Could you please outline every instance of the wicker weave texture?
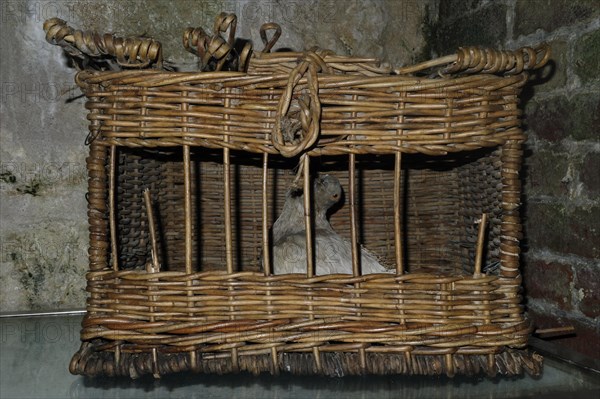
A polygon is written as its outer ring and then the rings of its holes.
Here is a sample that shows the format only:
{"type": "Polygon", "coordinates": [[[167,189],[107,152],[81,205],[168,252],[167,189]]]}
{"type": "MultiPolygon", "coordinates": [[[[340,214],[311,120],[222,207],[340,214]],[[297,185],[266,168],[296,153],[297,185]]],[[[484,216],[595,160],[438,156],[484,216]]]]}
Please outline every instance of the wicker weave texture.
{"type": "Polygon", "coordinates": [[[75,79],[87,97],[90,153],[87,162],[89,174],[90,270],[87,276],[89,299],[81,337],[84,344],[71,362],[71,372],[90,375],[156,375],[187,370],[218,373],[238,371],[336,375],[374,373],[443,374],[539,374],[542,358],[524,349],[531,329],[523,314],[519,266],[520,216],[520,174],[523,140],[518,97],[531,69],[543,66],[550,54],[546,46],[507,51],[463,47],[455,54],[401,69],[380,64],[376,59],[339,56],[324,50],[268,53],[279,33],[274,23],[262,28],[265,51],[256,53],[244,46],[238,58],[232,56],[236,17],[224,13],[216,19],[212,37],[200,28],[186,30],[183,44],[214,72],[173,72],[165,69],[159,42],[76,31],[57,18],[46,22],[47,40],[86,62],[93,61],[97,70],[83,69],[75,79]],[[346,200],[330,217],[336,231],[353,243],[353,274],[314,276],[310,180],[318,173],[336,175],[344,188],[346,200]],[[269,263],[270,227],[282,208],[289,186],[302,184],[305,194],[307,273],[273,275],[269,263]],[[361,244],[370,249],[391,273],[361,275],[356,254],[361,244]],[[269,28],[276,34],[266,39],[269,28]]]}

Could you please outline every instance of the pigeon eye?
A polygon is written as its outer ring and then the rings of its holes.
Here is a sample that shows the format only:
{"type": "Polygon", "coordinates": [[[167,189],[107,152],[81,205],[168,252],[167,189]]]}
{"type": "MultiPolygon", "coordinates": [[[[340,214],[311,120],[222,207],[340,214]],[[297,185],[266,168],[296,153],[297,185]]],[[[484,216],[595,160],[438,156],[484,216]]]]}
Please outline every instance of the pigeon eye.
{"type": "Polygon", "coordinates": [[[337,199],[339,196],[340,195],[336,193],[332,195],[333,200],[334,199],[337,199]]]}

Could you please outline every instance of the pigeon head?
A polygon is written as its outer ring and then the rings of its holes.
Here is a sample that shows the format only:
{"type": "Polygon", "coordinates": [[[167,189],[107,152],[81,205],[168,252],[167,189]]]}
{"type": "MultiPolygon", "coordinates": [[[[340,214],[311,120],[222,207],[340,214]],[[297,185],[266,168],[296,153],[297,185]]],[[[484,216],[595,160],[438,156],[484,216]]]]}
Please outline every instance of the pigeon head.
{"type": "Polygon", "coordinates": [[[315,179],[314,184],[314,195],[315,207],[317,212],[325,212],[340,201],[342,197],[342,187],[338,179],[334,176],[329,175],[325,175],[315,179]]]}

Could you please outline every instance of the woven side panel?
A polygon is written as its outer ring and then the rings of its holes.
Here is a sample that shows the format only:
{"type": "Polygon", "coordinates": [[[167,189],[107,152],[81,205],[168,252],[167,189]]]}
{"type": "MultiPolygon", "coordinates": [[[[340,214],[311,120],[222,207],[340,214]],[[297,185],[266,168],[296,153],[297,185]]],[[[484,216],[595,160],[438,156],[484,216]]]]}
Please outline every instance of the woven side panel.
{"type": "Polygon", "coordinates": [[[160,171],[161,167],[160,161],[154,157],[124,149],[120,151],[117,176],[116,213],[118,230],[117,235],[119,246],[118,250],[120,266],[121,269],[142,268],[151,261],[150,256],[151,243],[148,237],[149,232],[146,209],[144,204],[143,191],[148,188],[153,194],[161,191],[162,184],[160,171]]]}
{"type": "Polygon", "coordinates": [[[460,254],[456,242],[456,238],[463,226],[457,216],[459,209],[457,171],[453,164],[454,160],[450,160],[450,164],[443,163],[439,164],[423,165],[412,168],[410,164],[405,170],[405,206],[404,231],[406,243],[406,256],[409,272],[427,271],[435,273],[461,273],[457,269],[460,254]]]}
{"type": "Polygon", "coordinates": [[[479,152],[472,162],[466,163],[458,168],[459,198],[459,217],[464,227],[460,231],[460,245],[463,251],[461,261],[465,273],[470,274],[474,272],[474,263],[477,240],[478,228],[477,220],[481,219],[483,212],[488,215],[487,241],[484,254],[483,271],[495,274],[499,273],[500,247],[500,229],[502,214],[501,153],[500,147],[492,151],[488,150],[479,152]]]}
{"type": "MultiPolygon", "coordinates": [[[[185,258],[184,243],[184,222],[185,218],[184,209],[184,193],[183,170],[181,160],[181,150],[179,149],[169,156],[161,159],[160,166],[160,189],[154,195],[157,220],[157,226],[158,242],[160,251],[159,262],[161,266],[161,270],[185,270],[184,262],[185,258]]],[[[196,254],[195,247],[193,253],[196,254]]],[[[195,223],[191,224],[195,227],[195,223]]]]}
{"type": "Polygon", "coordinates": [[[100,270],[108,267],[109,244],[108,212],[107,199],[108,184],[107,179],[107,158],[108,152],[107,147],[101,145],[93,144],[90,147],[90,153],[86,160],[88,173],[88,211],[89,233],[90,244],[88,249],[90,265],[90,270],[100,270]]]}
{"type": "Polygon", "coordinates": [[[246,272],[229,275],[224,272],[206,272],[190,275],[180,272],[147,273],[134,271],[103,271],[90,273],[87,290],[93,295],[88,306],[96,312],[93,320],[88,320],[82,332],[82,340],[104,339],[123,340],[146,350],[156,334],[160,334],[160,344],[169,346],[175,351],[193,347],[209,352],[220,352],[224,350],[220,343],[239,343],[239,353],[265,349],[264,344],[272,344],[285,351],[307,350],[315,346],[327,346],[330,350],[382,344],[391,351],[413,351],[412,346],[427,346],[438,353],[449,353],[466,348],[476,349],[488,353],[498,346],[522,347],[526,344],[529,326],[522,318],[519,297],[513,293],[513,281],[492,276],[470,277],[444,277],[414,273],[398,276],[386,274],[351,277],[340,275],[325,276],[309,279],[302,275],[286,275],[266,277],[259,273],[246,272]]]}
{"type": "MultiPolygon", "coordinates": [[[[510,278],[520,277],[519,267],[520,263],[520,241],[522,238],[522,226],[520,217],[521,197],[521,180],[519,173],[521,166],[523,154],[522,145],[520,141],[513,141],[511,140],[503,146],[501,155],[502,165],[501,175],[502,187],[502,203],[503,213],[501,225],[501,241],[500,245],[501,253],[501,275],[510,278]]],[[[515,286],[515,290],[519,288],[515,286]]]]}

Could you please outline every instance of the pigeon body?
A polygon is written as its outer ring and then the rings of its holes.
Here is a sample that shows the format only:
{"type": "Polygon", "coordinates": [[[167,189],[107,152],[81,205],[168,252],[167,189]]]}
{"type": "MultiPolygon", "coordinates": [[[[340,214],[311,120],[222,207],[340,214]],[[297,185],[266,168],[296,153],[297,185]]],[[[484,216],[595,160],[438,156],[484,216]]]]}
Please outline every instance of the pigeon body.
{"type": "MultiPolygon", "coordinates": [[[[327,211],[333,206],[339,202],[342,196],[342,188],[338,179],[333,176],[326,175],[315,180],[313,193],[315,257],[316,275],[341,273],[346,274],[352,274],[352,248],[350,243],[338,234],[332,227],[327,219],[327,211]]],[[[302,189],[292,189],[288,191],[282,212],[273,226],[273,247],[272,251],[274,274],[294,273],[306,273],[306,241],[303,203],[304,199],[302,189]]],[[[360,248],[360,261],[362,274],[379,273],[389,272],[386,268],[379,263],[375,257],[364,248],[360,248]]]]}

